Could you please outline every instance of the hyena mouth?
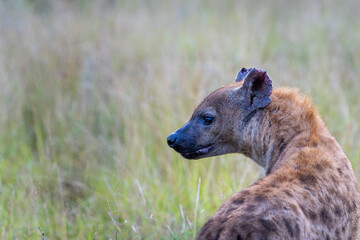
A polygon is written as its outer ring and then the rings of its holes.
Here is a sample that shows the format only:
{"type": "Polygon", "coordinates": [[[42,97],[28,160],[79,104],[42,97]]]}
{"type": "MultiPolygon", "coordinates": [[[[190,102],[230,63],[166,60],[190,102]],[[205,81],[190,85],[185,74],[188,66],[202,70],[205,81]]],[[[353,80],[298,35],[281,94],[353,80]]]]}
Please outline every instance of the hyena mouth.
{"type": "Polygon", "coordinates": [[[190,159],[195,159],[210,152],[212,149],[214,145],[210,145],[210,146],[205,147],[197,150],[195,151],[183,153],[180,154],[185,158],[190,159]]]}

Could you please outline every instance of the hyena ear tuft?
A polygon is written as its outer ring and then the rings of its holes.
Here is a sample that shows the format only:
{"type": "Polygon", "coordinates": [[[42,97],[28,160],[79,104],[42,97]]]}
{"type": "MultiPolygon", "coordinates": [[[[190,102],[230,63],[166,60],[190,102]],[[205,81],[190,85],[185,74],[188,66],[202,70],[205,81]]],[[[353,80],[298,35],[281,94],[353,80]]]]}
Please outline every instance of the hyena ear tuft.
{"type": "Polygon", "coordinates": [[[250,101],[251,106],[255,108],[263,108],[269,105],[271,102],[270,96],[272,92],[272,82],[266,71],[259,70],[259,69],[254,68],[250,70],[250,71],[245,77],[243,85],[243,88],[245,88],[245,92],[246,96],[250,101]]]}

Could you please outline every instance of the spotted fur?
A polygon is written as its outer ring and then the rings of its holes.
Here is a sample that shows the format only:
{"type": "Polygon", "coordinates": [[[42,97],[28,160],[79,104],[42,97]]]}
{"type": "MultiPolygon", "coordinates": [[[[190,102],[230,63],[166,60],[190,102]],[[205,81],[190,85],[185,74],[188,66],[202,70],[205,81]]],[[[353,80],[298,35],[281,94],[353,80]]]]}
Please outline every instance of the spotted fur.
{"type": "Polygon", "coordinates": [[[202,113],[203,109],[211,109],[216,112],[217,121],[212,128],[201,128],[192,141],[200,146],[206,146],[206,141],[211,142],[214,153],[209,152],[204,156],[191,157],[199,158],[231,152],[239,152],[253,159],[266,170],[266,176],[228,199],[205,224],[201,229],[196,240],[203,240],[276,239],[356,239],[359,217],[359,194],[357,181],[349,160],[333,136],[329,132],[309,98],[299,94],[297,90],[286,88],[279,88],[270,92],[271,104],[257,109],[247,122],[243,123],[245,110],[243,105],[244,97],[240,99],[233,95],[239,91],[251,91],[245,88],[246,79],[219,89],[209,95],[197,108],[188,124],[191,125],[202,113]],[[215,144],[212,139],[216,131],[215,144]],[[196,140],[200,133],[201,140],[196,140]]]}

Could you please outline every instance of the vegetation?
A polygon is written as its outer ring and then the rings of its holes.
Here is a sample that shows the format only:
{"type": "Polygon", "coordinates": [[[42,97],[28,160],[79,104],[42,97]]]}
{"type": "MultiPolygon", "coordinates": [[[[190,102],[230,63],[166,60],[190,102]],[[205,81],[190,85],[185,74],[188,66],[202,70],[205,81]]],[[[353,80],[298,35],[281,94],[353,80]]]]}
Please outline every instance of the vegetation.
{"type": "Polygon", "coordinates": [[[360,26],[360,1],[204,1],[71,1],[20,0],[0,1],[0,235],[4,239],[192,239],[201,226],[228,197],[263,176],[263,171],[250,160],[237,154],[193,161],[186,161],[166,145],[166,137],[188,120],[194,108],[210,91],[233,81],[238,68],[255,66],[267,70],[275,86],[286,85],[300,88],[302,92],[312,96],[325,122],[351,160],[356,174],[360,178],[360,81],[360,26]]]}

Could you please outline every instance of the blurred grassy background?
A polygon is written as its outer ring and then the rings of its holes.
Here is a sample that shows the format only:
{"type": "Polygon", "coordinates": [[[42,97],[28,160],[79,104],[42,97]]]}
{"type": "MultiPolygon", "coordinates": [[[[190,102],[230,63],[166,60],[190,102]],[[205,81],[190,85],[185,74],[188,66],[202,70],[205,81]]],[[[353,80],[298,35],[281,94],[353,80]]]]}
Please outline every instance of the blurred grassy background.
{"type": "Polygon", "coordinates": [[[39,225],[47,239],[192,239],[200,227],[232,193],[239,191],[263,175],[263,171],[250,160],[238,155],[223,156],[195,161],[184,160],[166,145],[166,136],[188,120],[194,107],[211,91],[232,81],[240,67],[256,67],[267,70],[275,86],[286,85],[299,88],[312,97],[330,130],[338,140],[351,160],[356,174],[360,178],[360,81],[360,2],[356,0],[342,1],[161,1],[86,1],[6,0],[0,3],[0,239],[41,239],[39,225]]]}

